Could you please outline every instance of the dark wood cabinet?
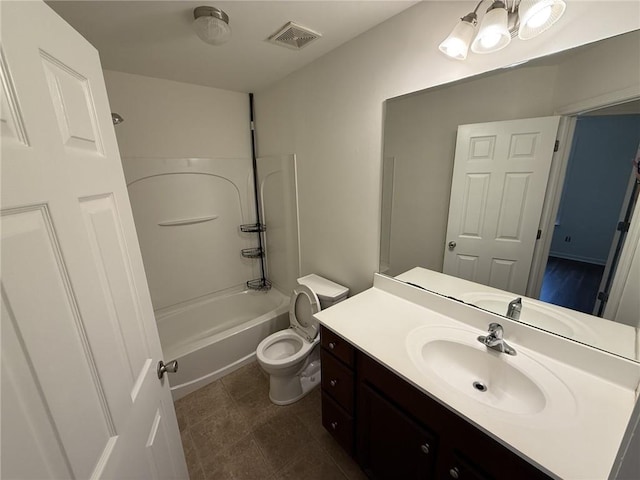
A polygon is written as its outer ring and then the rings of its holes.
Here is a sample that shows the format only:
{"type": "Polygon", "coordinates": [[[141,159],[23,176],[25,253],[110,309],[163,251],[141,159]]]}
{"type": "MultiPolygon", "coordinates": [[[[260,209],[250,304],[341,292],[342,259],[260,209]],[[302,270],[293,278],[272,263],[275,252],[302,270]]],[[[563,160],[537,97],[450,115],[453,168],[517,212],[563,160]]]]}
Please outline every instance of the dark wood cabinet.
{"type": "Polygon", "coordinates": [[[354,415],[355,405],[355,370],[354,372],[356,350],[346,341],[329,330],[321,329],[321,362],[322,374],[321,378],[322,398],[322,422],[324,427],[342,447],[346,451],[353,457],[355,453],[355,419],[354,415]]]}
{"type": "Polygon", "coordinates": [[[354,374],[353,370],[349,368],[334,357],[325,351],[321,351],[321,357],[322,373],[321,382],[323,391],[330,396],[349,414],[353,414],[354,402],[354,374]]]}
{"type": "Polygon", "coordinates": [[[341,337],[330,330],[321,327],[321,346],[324,351],[334,356],[343,363],[350,368],[353,368],[355,364],[355,348],[341,337]]]}
{"type": "Polygon", "coordinates": [[[517,454],[501,444],[454,412],[407,382],[378,362],[360,351],[330,330],[321,327],[321,336],[323,425],[349,454],[355,457],[365,473],[372,479],[502,480],[511,479],[542,480],[550,477],[517,454]]]}
{"type": "Polygon", "coordinates": [[[350,415],[337,403],[323,391],[322,396],[322,423],[324,427],[334,438],[349,455],[353,456],[354,452],[354,435],[355,431],[354,418],[350,415]]]}
{"type": "Polygon", "coordinates": [[[359,390],[360,399],[358,411],[359,418],[358,439],[359,460],[362,468],[369,476],[379,479],[398,479],[415,480],[433,478],[437,447],[437,437],[412,419],[375,391],[364,384],[359,390]]]}

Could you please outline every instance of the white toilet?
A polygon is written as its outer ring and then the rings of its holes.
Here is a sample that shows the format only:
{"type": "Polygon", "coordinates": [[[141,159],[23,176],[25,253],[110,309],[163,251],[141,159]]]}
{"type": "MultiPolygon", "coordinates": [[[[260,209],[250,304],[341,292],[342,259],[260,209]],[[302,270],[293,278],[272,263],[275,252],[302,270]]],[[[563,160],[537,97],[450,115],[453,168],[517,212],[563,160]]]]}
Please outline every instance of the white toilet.
{"type": "Polygon", "coordinates": [[[312,274],[298,279],[298,285],[293,291],[289,310],[290,328],[275,333],[267,337],[258,345],[256,353],[259,364],[270,376],[270,388],[269,397],[274,404],[285,405],[293,403],[305,396],[310,390],[320,382],[320,368],[318,322],[312,315],[345,299],[349,292],[347,288],[317,275],[312,274]]]}

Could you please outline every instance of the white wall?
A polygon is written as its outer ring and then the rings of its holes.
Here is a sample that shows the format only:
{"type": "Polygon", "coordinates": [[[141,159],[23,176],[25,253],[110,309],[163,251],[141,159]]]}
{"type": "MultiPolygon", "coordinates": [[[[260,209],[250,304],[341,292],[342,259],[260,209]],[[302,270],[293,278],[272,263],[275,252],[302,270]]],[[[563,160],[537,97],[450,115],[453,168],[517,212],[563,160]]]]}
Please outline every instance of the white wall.
{"type": "MultiPolygon", "coordinates": [[[[640,78],[638,42],[631,51],[624,36],[611,39],[604,44],[600,44],[571,55],[563,65],[559,72],[555,89],[555,102],[558,112],[562,113],[568,109],[574,111],[585,101],[593,102],[596,98],[604,105],[611,92],[622,91],[628,91],[637,92],[640,78]],[[598,69],[593,68],[594,63],[598,65],[598,69]],[[618,73],[613,77],[612,72],[618,73]],[[581,80],[576,82],[576,77],[581,80]]],[[[634,1],[636,8],[635,21],[640,17],[640,3],[634,1]]],[[[635,38],[640,39],[636,31],[635,38]]]]}
{"type": "Polygon", "coordinates": [[[348,286],[354,294],[370,286],[373,272],[378,268],[383,103],[386,99],[601,39],[640,27],[640,5],[636,2],[570,2],[565,15],[556,27],[537,38],[526,42],[516,40],[507,49],[492,55],[471,55],[464,63],[448,59],[437,50],[437,45],[450,31],[457,19],[475,7],[475,2],[422,2],[360,36],[256,95],[258,149],[260,156],[295,152],[298,157],[301,259],[302,274],[314,272],[348,286]]]}
{"type": "Polygon", "coordinates": [[[115,128],[121,157],[147,157],[170,158],[194,157],[251,158],[249,119],[249,99],[247,94],[213,88],[113,71],[105,70],[104,75],[111,108],[126,120],[115,128]]]}

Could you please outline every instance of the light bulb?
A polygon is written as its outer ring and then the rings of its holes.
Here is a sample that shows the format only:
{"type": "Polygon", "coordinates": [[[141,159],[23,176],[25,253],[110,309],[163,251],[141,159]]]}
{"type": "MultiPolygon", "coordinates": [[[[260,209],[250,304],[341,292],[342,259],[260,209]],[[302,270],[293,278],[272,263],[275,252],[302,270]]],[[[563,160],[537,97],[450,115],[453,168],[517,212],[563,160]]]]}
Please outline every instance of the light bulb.
{"type": "Polygon", "coordinates": [[[466,55],[466,51],[468,47],[461,41],[458,39],[454,39],[442,46],[443,52],[449,56],[455,58],[466,55]]]}
{"type": "Polygon", "coordinates": [[[521,0],[518,9],[518,13],[520,20],[520,24],[518,33],[518,37],[523,40],[527,40],[535,37],[548,29],[558,21],[562,16],[566,8],[566,4],[564,0],[521,0]]]}
{"type": "Polygon", "coordinates": [[[496,32],[486,32],[480,40],[481,44],[484,48],[489,49],[495,47],[501,39],[500,33],[496,32]]]}
{"type": "Polygon", "coordinates": [[[534,14],[527,22],[528,27],[533,28],[537,28],[541,26],[546,23],[551,15],[552,9],[551,5],[547,5],[539,11],[534,14]]]}

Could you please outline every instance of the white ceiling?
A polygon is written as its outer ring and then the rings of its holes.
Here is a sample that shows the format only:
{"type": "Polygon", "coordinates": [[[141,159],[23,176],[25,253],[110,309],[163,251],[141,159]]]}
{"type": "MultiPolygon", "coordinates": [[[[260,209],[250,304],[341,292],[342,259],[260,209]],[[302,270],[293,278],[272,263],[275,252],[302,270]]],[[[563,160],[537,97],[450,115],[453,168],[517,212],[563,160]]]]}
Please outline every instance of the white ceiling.
{"type": "Polygon", "coordinates": [[[254,92],[264,88],[414,4],[416,1],[395,0],[321,1],[312,0],[298,1],[157,1],[153,0],[133,1],[105,0],[64,1],[50,0],[46,2],[51,7],[99,50],[103,68],[243,92],[254,92]],[[220,46],[211,46],[201,41],[192,30],[193,9],[199,5],[214,6],[229,14],[232,37],[228,43],[220,46]],[[265,40],[290,20],[320,33],[322,37],[299,51],[275,45],[265,40]]]}

